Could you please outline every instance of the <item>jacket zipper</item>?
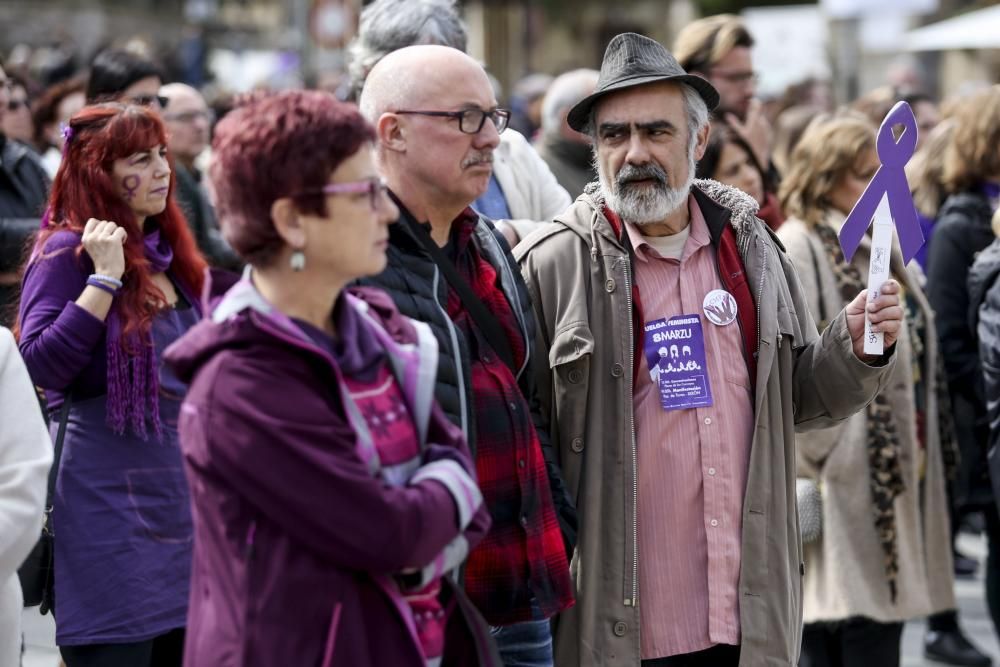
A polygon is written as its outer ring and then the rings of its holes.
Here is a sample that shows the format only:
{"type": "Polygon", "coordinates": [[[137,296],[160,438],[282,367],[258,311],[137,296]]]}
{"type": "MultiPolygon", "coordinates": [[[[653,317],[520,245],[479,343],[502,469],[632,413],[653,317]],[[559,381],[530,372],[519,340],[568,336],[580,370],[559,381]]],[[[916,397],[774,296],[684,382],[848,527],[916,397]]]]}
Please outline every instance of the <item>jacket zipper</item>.
{"type": "MultiPolygon", "coordinates": [[[[633,509],[632,520],[633,566],[631,588],[631,596],[624,600],[625,606],[637,607],[638,601],[638,550],[637,527],[637,496],[638,492],[637,471],[637,448],[634,421],[634,411],[631,407],[625,411],[628,415],[632,457],[632,501],[633,509]]],[[[627,316],[629,336],[628,346],[628,364],[625,370],[628,378],[626,400],[627,404],[631,406],[633,393],[634,373],[634,330],[632,314],[633,310],[632,290],[629,261],[623,260],[627,306],[627,316]]]]}
{"type": "MultiPolygon", "coordinates": [[[[762,253],[762,263],[761,274],[759,283],[758,296],[756,304],[757,322],[757,346],[758,352],[761,339],[761,301],[764,287],[767,265],[767,253],[765,247],[762,253]]],[[[755,245],[760,249],[760,240],[755,238],[755,245]]]]}
{"type": "MultiPolygon", "coordinates": [[[[244,611],[244,624],[248,627],[252,627],[256,619],[255,607],[252,601],[258,593],[252,588],[255,580],[253,569],[255,558],[255,545],[257,522],[254,518],[248,526],[244,541],[244,545],[245,591],[248,603],[244,611]]],[[[246,652],[250,647],[253,639],[248,637],[243,643],[242,651],[246,652]]]]}
{"type": "Polygon", "coordinates": [[[255,520],[250,522],[245,539],[245,558],[248,564],[252,559],[254,554],[255,538],[257,524],[255,520]]]}
{"type": "Polygon", "coordinates": [[[461,427],[466,440],[469,441],[469,432],[467,402],[465,387],[464,371],[456,330],[453,323],[446,310],[439,301],[438,288],[440,280],[439,268],[434,264],[434,273],[433,286],[434,302],[442,314],[448,330],[455,360],[456,380],[458,387],[461,418],[461,427]]]}
{"type": "Polygon", "coordinates": [[[520,305],[516,285],[512,271],[506,260],[506,256],[491,232],[489,232],[490,243],[494,245],[493,254],[498,258],[496,262],[503,274],[504,281],[511,293],[506,289],[502,289],[518,322],[520,330],[525,342],[525,357],[521,367],[517,371],[515,379],[519,379],[529,364],[531,343],[529,339],[527,327],[520,305]]]}

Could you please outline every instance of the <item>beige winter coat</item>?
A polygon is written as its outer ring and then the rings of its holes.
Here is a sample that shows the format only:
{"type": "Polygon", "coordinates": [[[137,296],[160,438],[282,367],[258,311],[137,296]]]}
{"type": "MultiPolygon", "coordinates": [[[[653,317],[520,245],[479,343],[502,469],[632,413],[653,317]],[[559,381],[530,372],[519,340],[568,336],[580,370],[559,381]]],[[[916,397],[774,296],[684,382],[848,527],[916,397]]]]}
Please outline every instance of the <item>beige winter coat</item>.
{"type": "MultiPolygon", "coordinates": [[[[874,526],[867,447],[867,419],[863,411],[832,428],[796,436],[798,474],[818,480],[823,495],[823,534],[819,541],[805,545],[804,619],[806,623],[864,616],[880,622],[904,621],[955,607],[947,498],[939,432],[935,366],[938,350],[933,314],[916,276],[907,273],[897,249],[891,263],[893,276],[918,303],[926,324],[924,365],[920,370],[926,410],[926,453],[921,451],[916,432],[915,383],[913,364],[913,342],[905,326],[896,344],[896,363],[887,389],[902,448],[901,466],[906,490],[894,501],[899,555],[898,594],[895,605],[892,601],[884,572],[883,552],[874,526]]],[[[804,222],[795,218],[787,220],[777,232],[796,268],[807,303],[815,319],[820,319],[820,299],[826,313],[835,313],[843,307],[831,264],[817,234],[804,222]]],[[[871,240],[866,237],[851,261],[867,279],[871,240]]],[[[838,231],[845,216],[831,212],[824,223],[838,231]]]]}
{"type": "MultiPolygon", "coordinates": [[[[578,603],[559,617],[555,634],[556,664],[562,667],[634,667],[640,665],[638,559],[658,556],[637,551],[636,502],[636,458],[633,417],[632,271],[627,250],[620,243],[594,195],[585,193],[550,226],[527,237],[516,250],[539,323],[539,348],[549,367],[538,369],[541,406],[551,419],[551,432],[568,486],[577,503],[580,523],[577,549],[571,564],[578,603]]],[[[798,662],[801,634],[801,552],[795,497],[794,430],[827,427],[849,417],[874,397],[894,358],[872,368],[856,358],[843,313],[820,338],[789,260],[762,222],[755,218],[756,204],[747,195],[712,181],[697,181],[695,194],[712,234],[720,234],[726,224],[733,228],[757,310],[759,349],[756,382],[755,421],[743,513],[742,556],[739,588],[742,641],[740,667],[794,666],[798,662]]]]}

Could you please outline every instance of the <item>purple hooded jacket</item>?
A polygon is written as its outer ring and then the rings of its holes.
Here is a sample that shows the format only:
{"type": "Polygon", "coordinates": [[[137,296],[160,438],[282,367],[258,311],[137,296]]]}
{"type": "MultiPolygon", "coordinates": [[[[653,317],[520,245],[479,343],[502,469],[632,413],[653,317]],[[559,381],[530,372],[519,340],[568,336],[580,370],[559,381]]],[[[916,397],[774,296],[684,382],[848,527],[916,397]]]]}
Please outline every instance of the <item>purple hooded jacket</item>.
{"type": "MultiPolygon", "coordinates": [[[[246,278],[232,287],[204,320],[168,349],[166,357],[181,379],[191,382],[178,426],[194,504],[195,542],[185,659],[187,667],[242,667],[284,665],[303,667],[425,666],[410,613],[399,588],[404,572],[415,587],[423,576],[453,569],[456,557],[484,537],[490,521],[474,483],[474,468],[463,439],[432,400],[437,347],[424,344],[433,336],[397,313],[390,299],[376,290],[357,289],[341,297],[334,314],[339,333],[350,330],[364,334],[346,342],[338,360],[286,316],[269,306],[246,278]],[[386,482],[364,433],[356,428],[355,409],[340,391],[342,374],[373,344],[383,348],[424,440],[421,465],[403,486],[386,482]]],[[[444,596],[453,608],[446,631],[444,665],[500,665],[486,624],[450,576],[443,577],[444,596]]]]}

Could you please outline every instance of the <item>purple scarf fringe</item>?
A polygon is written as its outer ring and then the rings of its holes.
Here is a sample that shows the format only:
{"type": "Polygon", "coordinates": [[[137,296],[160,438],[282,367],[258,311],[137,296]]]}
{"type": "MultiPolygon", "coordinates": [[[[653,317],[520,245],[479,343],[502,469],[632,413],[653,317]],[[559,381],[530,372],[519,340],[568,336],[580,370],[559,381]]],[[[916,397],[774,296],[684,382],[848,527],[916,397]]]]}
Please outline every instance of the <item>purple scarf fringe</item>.
{"type": "MultiPolygon", "coordinates": [[[[151,331],[136,331],[124,337],[118,301],[108,315],[106,342],[108,372],[107,377],[107,424],[116,433],[123,435],[127,425],[137,435],[144,440],[148,439],[147,414],[157,439],[162,441],[163,433],[159,410],[159,361],[155,353],[151,331]]],[[[169,268],[172,258],[172,250],[158,229],[147,234],[144,239],[145,253],[151,274],[162,272],[169,268]]]]}

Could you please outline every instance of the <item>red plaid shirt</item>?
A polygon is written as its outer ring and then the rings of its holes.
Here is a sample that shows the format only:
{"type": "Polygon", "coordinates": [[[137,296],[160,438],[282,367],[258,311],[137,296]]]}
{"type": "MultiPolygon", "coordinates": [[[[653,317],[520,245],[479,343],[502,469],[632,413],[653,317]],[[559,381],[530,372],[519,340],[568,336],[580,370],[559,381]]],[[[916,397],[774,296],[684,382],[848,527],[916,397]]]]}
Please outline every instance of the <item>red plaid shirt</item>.
{"type": "MultiPolygon", "coordinates": [[[[477,328],[454,290],[449,290],[447,311],[468,342],[475,421],[477,479],[494,522],[487,536],[469,555],[465,573],[465,589],[490,625],[505,625],[532,620],[531,601],[534,597],[545,619],[571,606],[574,598],[564,545],[553,502],[540,443],[532,419],[529,403],[521,392],[514,374],[500,359],[477,328]]],[[[511,345],[517,368],[524,362],[526,344],[511,307],[498,283],[497,273],[470,242],[478,219],[470,209],[457,219],[448,249],[460,274],[501,325],[511,345]]]]}

